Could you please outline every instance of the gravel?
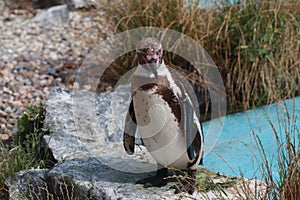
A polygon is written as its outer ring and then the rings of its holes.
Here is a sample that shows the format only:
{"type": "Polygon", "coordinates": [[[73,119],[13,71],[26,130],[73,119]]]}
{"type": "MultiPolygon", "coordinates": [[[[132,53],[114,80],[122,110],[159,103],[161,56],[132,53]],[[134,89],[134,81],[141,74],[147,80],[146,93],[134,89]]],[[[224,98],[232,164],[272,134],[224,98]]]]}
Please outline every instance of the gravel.
{"type": "Polygon", "coordinates": [[[5,9],[0,11],[0,138],[4,140],[8,139],[15,130],[18,116],[24,112],[27,106],[40,104],[45,102],[49,93],[52,88],[57,86],[62,87],[72,88],[75,71],[88,53],[92,50],[94,44],[99,43],[99,30],[104,30],[101,26],[104,22],[100,11],[73,11],[69,13],[69,21],[66,23],[54,23],[50,24],[33,21],[35,13],[24,10],[13,10],[5,9]]]}

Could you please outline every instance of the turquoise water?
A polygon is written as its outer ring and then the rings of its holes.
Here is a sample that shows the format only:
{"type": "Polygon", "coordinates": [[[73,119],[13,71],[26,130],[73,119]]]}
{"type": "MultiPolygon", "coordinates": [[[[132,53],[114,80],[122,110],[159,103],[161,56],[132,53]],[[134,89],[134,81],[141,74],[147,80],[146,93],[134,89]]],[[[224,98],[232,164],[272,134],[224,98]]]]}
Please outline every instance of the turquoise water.
{"type": "MultiPolygon", "coordinates": [[[[265,151],[268,160],[272,165],[272,172],[274,177],[278,179],[279,177],[279,173],[277,167],[277,159],[278,151],[274,132],[269,122],[270,120],[274,125],[274,127],[278,133],[283,146],[284,148],[285,134],[283,124],[285,124],[291,129],[296,126],[299,130],[293,132],[294,136],[290,133],[292,138],[296,138],[296,149],[299,149],[298,144],[298,136],[300,128],[300,97],[287,100],[286,101],[258,108],[257,109],[226,116],[224,126],[215,146],[214,146],[210,152],[205,152],[204,163],[204,167],[223,174],[235,176],[243,175],[247,178],[253,178],[262,179],[262,175],[263,173],[261,169],[262,162],[262,158],[257,148],[257,145],[253,133],[257,134],[260,139],[265,151]],[[289,113],[291,123],[288,124],[287,113],[289,113]]],[[[209,125],[213,127],[214,123],[218,123],[216,119],[203,124],[204,133],[206,133],[209,125]]],[[[205,138],[209,138],[208,134],[205,138]]]]}

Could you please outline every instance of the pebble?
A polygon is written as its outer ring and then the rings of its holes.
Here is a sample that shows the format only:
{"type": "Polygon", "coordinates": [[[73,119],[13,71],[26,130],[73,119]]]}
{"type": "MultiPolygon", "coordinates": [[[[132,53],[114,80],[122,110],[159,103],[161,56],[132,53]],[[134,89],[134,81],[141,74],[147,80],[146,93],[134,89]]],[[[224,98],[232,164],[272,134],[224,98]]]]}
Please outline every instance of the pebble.
{"type": "Polygon", "coordinates": [[[76,67],[66,70],[62,69],[58,73],[55,69],[59,66],[63,66],[67,63],[81,63],[87,54],[93,49],[95,44],[100,42],[96,31],[89,32],[89,41],[85,37],[81,37],[87,30],[92,29],[97,25],[98,27],[102,17],[101,12],[89,11],[71,11],[69,21],[64,23],[43,23],[32,20],[35,14],[26,10],[12,10],[4,7],[0,14],[0,113],[0,138],[5,139],[11,137],[16,125],[18,116],[25,111],[26,107],[30,105],[37,105],[46,102],[49,93],[53,87],[74,87],[71,80],[75,73],[76,67]]]}
{"type": "Polygon", "coordinates": [[[4,133],[5,134],[1,134],[1,140],[8,140],[9,139],[9,135],[4,133]]]}
{"type": "Polygon", "coordinates": [[[1,110],[0,111],[0,117],[3,117],[1,118],[6,117],[9,115],[7,113],[1,110]]]}

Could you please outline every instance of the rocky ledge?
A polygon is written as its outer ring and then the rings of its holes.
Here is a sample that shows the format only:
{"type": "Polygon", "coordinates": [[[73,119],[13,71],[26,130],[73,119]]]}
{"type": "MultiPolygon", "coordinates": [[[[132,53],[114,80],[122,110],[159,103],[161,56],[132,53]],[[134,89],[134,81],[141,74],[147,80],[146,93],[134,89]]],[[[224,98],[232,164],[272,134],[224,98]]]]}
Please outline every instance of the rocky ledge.
{"type": "Polygon", "coordinates": [[[186,193],[174,194],[174,189],[169,189],[171,185],[175,184],[181,175],[177,172],[170,176],[168,185],[161,188],[144,188],[140,185],[133,184],[139,179],[152,174],[156,167],[155,163],[143,146],[136,146],[136,153],[132,156],[127,156],[122,147],[122,121],[128,102],[128,87],[123,86],[111,93],[98,94],[80,91],[71,91],[67,89],[57,88],[52,91],[46,105],[47,114],[46,125],[52,129],[51,135],[47,135],[44,139],[58,163],[51,169],[34,169],[16,173],[6,181],[9,193],[9,199],[210,199],[214,198],[237,199],[243,199],[250,196],[255,199],[262,195],[265,187],[260,182],[253,180],[247,180],[235,177],[228,177],[211,172],[203,168],[199,168],[197,183],[199,190],[192,195],[186,193]],[[120,112],[118,116],[115,111],[120,112]]]}

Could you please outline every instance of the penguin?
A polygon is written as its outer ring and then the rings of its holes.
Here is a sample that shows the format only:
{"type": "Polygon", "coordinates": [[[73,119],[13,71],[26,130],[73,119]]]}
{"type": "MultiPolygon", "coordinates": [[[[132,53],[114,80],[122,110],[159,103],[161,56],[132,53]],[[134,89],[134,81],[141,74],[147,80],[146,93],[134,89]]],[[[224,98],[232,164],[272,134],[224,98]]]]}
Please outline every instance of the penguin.
{"type": "Polygon", "coordinates": [[[134,154],[135,140],[135,134],[138,131],[145,146],[157,163],[158,167],[155,176],[142,179],[137,181],[136,184],[141,184],[145,187],[161,187],[167,184],[166,177],[169,177],[168,168],[183,169],[187,169],[188,176],[181,184],[174,185],[175,193],[186,192],[192,194],[195,189],[195,185],[196,171],[199,164],[203,164],[203,146],[204,140],[201,122],[199,120],[199,112],[196,112],[197,109],[192,97],[192,88],[187,88],[188,84],[184,84],[184,79],[169,67],[163,56],[162,44],[158,39],[149,37],[144,39],[139,42],[136,48],[138,64],[131,81],[131,100],[128,111],[126,115],[123,136],[123,145],[126,152],[130,155],[134,154]]]}

